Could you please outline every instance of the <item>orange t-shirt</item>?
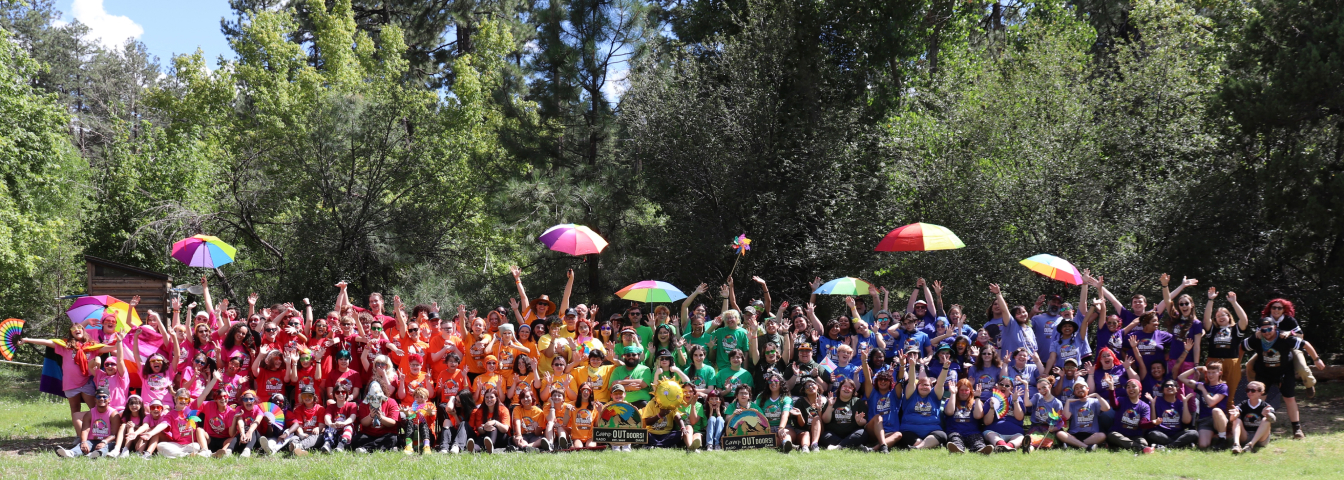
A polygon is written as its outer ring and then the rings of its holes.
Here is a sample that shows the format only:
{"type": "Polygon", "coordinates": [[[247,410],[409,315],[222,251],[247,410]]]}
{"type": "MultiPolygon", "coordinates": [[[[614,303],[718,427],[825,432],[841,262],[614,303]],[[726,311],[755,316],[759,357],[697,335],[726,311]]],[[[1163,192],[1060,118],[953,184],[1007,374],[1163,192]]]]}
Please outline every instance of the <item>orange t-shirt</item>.
{"type": "Polygon", "coordinates": [[[514,407],[512,414],[512,418],[520,424],[520,433],[525,434],[540,435],[545,427],[546,418],[545,413],[542,409],[536,406],[528,407],[520,406],[514,407]]]}
{"type": "MultiPolygon", "coordinates": [[[[572,423],[575,410],[574,406],[570,404],[562,402],[560,405],[556,406],[555,413],[555,425],[559,427],[567,427],[572,423]]],[[[545,411],[549,412],[551,402],[548,402],[545,411]]]]}
{"type": "Polygon", "coordinates": [[[467,350],[467,355],[463,362],[469,372],[473,374],[479,374],[485,372],[485,356],[491,354],[486,347],[492,339],[492,335],[484,334],[479,337],[473,334],[469,334],[465,340],[467,350]]]}
{"type": "Polygon", "coordinates": [[[413,375],[407,370],[405,374],[405,390],[406,395],[398,399],[402,405],[409,405],[413,403],[414,399],[414,390],[417,388],[426,388],[432,397],[434,390],[434,386],[431,378],[428,373],[422,370],[418,375],[413,375]]]}
{"type": "Polygon", "coordinates": [[[571,437],[577,440],[581,440],[587,442],[593,438],[593,432],[592,430],[596,415],[595,407],[587,409],[574,409],[574,407],[567,405],[574,410],[567,425],[569,429],[571,437]]]}
{"type": "Polygon", "coordinates": [[[434,377],[434,385],[441,403],[446,403],[450,397],[454,397],[464,390],[470,391],[470,385],[463,371],[459,369],[450,374],[445,370],[434,377]]]}
{"type": "MultiPolygon", "coordinates": [[[[451,344],[455,347],[459,357],[467,357],[466,349],[460,337],[455,334],[450,334],[449,338],[445,339],[440,335],[434,335],[429,343],[426,356],[430,366],[429,371],[436,377],[446,369],[446,360],[432,361],[432,354],[440,351],[444,349],[446,344],[451,344]]],[[[463,358],[459,366],[465,370],[467,359],[463,358]]]]}
{"type": "Polygon", "coordinates": [[[503,377],[497,374],[481,374],[474,379],[471,390],[475,395],[483,395],[484,390],[492,388],[495,389],[499,396],[503,398],[506,386],[503,377]]]}

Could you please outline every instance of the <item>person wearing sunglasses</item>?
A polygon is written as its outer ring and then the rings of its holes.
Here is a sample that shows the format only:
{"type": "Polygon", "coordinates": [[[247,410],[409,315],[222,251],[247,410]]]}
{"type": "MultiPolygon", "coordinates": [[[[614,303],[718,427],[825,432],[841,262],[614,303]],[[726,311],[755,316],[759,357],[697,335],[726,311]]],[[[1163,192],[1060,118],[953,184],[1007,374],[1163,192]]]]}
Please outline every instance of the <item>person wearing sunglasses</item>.
{"type": "Polygon", "coordinates": [[[1295,439],[1305,438],[1305,434],[1301,429],[1299,413],[1296,400],[1297,377],[1292,361],[1297,351],[1304,351],[1313,361],[1317,369],[1324,370],[1325,366],[1313,346],[1299,337],[1291,335],[1281,335],[1279,329],[1272,318],[1263,318],[1254,337],[1245,339],[1242,344],[1245,351],[1253,353],[1259,359],[1251,365],[1247,375],[1253,380],[1261,382],[1270,387],[1277,386],[1282,397],[1293,429],[1295,439]]]}
{"type": "MultiPolygon", "coordinates": [[[[1201,358],[1201,351],[1205,329],[1205,324],[1198,319],[1193,298],[1186,293],[1175,298],[1175,308],[1169,308],[1164,310],[1165,324],[1163,329],[1172,335],[1173,341],[1168,349],[1167,361],[1168,365],[1168,371],[1174,375],[1178,375],[1194,367],[1196,362],[1201,358]],[[1188,339],[1193,341],[1193,350],[1187,358],[1183,342],[1188,339]],[[1182,359],[1186,361],[1176,363],[1182,359]]],[[[1171,305],[1173,294],[1169,291],[1165,274],[1161,278],[1163,287],[1164,304],[1171,305]]]]}
{"type": "Polygon", "coordinates": [[[265,413],[259,404],[256,390],[246,390],[240,396],[240,404],[233,414],[233,426],[232,430],[236,436],[233,446],[233,452],[245,458],[251,456],[252,449],[256,447],[262,435],[262,429],[268,428],[268,423],[265,418],[265,413]]]}
{"type": "Polygon", "coordinates": [[[1272,426],[1276,419],[1275,409],[1264,400],[1266,385],[1256,380],[1248,383],[1246,390],[1247,399],[1232,409],[1229,414],[1233,419],[1231,430],[1231,435],[1233,446],[1231,450],[1234,454],[1257,451],[1269,443],[1272,426]]]}
{"type": "Polygon", "coordinates": [[[73,448],[56,447],[56,456],[64,458],[72,458],[87,455],[91,458],[97,458],[107,455],[116,431],[119,427],[118,417],[113,409],[109,408],[110,392],[104,388],[98,388],[95,393],[95,407],[83,414],[84,418],[78,435],[79,441],[73,448]]]}
{"type": "Polygon", "coordinates": [[[1162,394],[1151,401],[1151,417],[1154,425],[1145,435],[1145,439],[1157,449],[1174,448],[1186,448],[1198,441],[1198,432],[1187,427],[1193,422],[1193,414],[1191,408],[1194,392],[1181,396],[1179,384],[1174,378],[1161,383],[1162,394]]]}
{"type": "MultiPolygon", "coordinates": [[[[1281,337],[1292,336],[1302,338],[1303,332],[1299,323],[1295,318],[1295,305],[1290,301],[1283,298],[1276,298],[1269,301],[1261,312],[1261,317],[1270,319],[1274,324],[1281,337]]],[[[1302,386],[1307,390],[1309,396],[1314,396],[1316,380],[1304,356],[1301,351],[1294,351],[1292,359],[1294,368],[1302,386]]],[[[1258,359],[1257,355],[1252,355],[1247,363],[1248,374],[1254,370],[1254,365],[1258,359]]],[[[1250,380],[1255,380],[1254,376],[1250,374],[1250,380]]],[[[1273,385],[1272,381],[1267,385],[1273,385]]]]}

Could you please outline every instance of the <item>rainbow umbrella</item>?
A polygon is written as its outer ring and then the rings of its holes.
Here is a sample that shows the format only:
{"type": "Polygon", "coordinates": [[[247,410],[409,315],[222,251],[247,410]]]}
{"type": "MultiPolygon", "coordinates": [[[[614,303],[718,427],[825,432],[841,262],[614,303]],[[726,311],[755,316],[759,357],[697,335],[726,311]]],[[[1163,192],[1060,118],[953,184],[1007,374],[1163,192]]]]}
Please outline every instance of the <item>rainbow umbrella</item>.
{"type": "Polygon", "coordinates": [[[1052,279],[1061,281],[1073,285],[1082,285],[1082,278],[1077,268],[1068,261],[1049,254],[1039,254],[1018,262],[1032,271],[1052,279]]]}
{"type": "Polygon", "coordinates": [[[607,245],[607,241],[589,228],[585,226],[573,224],[562,224],[551,227],[537,239],[552,250],[577,256],[600,253],[607,245]]]}
{"type": "Polygon", "coordinates": [[[816,289],[812,294],[845,295],[868,295],[872,287],[870,283],[862,279],[851,277],[841,277],[827,282],[816,289]]]}
{"type": "Polygon", "coordinates": [[[87,296],[78,298],[67,311],[67,316],[76,324],[84,323],[92,319],[96,324],[103,316],[107,312],[115,313],[117,317],[117,332],[128,332],[131,326],[138,326],[142,324],[137,312],[125,302],[108,295],[99,295],[97,296],[87,296]]]}
{"type": "Polygon", "coordinates": [[[17,352],[19,345],[19,340],[22,335],[23,326],[25,322],[19,319],[9,318],[0,323],[0,334],[3,338],[0,342],[0,354],[6,361],[13,361],[17,352]]]}
{"type": "Polygon", "coordinates": [[[233,261],[236,254],[236,248],[224,243],[217,237],[205,235],[196,235],[177,242],[172,247],[171,256],[176,259],[191,267],[206,268],[216,268],[233,261]]]}
{"type": "Polygon", "coordinates": [[[873,250],[878,251],[923,251],[957,249],[965,247],[964,243],[950,230],[942,226],[924,223],[914,223],[894,229],[885,236],[873,250]]]}
{"type": "Polygon", "coordinates": [[[665,303],[672,302],[686,298],[685,294],[673,285],[660,281],[647,280],[634,283],[616,292],[617,296],[623,299],[651,303],[665,303]]]}

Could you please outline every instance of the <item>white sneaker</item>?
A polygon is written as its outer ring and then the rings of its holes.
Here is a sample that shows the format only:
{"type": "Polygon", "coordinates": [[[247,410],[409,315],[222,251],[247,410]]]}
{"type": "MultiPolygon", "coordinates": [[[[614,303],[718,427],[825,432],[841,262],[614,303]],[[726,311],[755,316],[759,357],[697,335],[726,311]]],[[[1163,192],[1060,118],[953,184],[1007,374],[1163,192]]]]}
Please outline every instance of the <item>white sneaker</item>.
{"type": "Polygon", "coordinates": [[[87,457],[91,459],[94,459],[99,458],[104,455],[103,454],[102,452],[98,450],[94,450],[94,451],[88,453],[87,457]]]}
{"type": "Polygon", "coordinates": [[[63,447],[57,447],[55,451],[56,455],[61,458],[73,458],[74,455],[68,450],[63,447]]]}
{"type": "Polygon", "coordinates": [[[121,450],[119,455],[116,455],[121,458],[126,458],[130,456],[131,450],[129,447],[126,447],[121,450]]]}
{"type": "Polygon", "coordinates": [[[251,457],[251,450],[249,447],[245,447],[240,455],[240,457],[244,458],[248,458],[251,457]]]}
{"type": "Polygon", "coordinates": [[[209,450],[201,450],[196,453],[196,456],[203,457],[212,457],[214,453],[209,450]]]}
{"type": "Polygon", "coordinates": [[[183,456],[191,456],[199,452],[200,448],[199,444],[192,443],[183,447],[182,450],[183,456]]]}
{"type": "Polygon", "coordinates": [[[264,441],[263,445],[265,449],[269,454],[274,454],[278,451],[279,447],[278,443],[273,439],[268,438],[264,441]]]}
{"type": "Polygon", "coordinates": [[[461,451],[459,446],[455,444],[453,444],[449,451],[452,454],[457,454],[461,451]]]}

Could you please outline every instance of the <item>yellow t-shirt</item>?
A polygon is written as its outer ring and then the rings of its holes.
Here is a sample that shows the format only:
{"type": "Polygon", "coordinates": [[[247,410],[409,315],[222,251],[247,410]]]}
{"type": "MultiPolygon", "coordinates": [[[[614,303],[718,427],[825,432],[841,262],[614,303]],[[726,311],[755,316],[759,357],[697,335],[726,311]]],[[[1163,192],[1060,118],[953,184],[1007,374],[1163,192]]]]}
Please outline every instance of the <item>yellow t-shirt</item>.
{"type": "Polygon", "coordinates": [[[589,409],[575,409],[568,426],[571,436],[577,440],[581,440],[586,442],[592,439],[593,433],[592,428],[597,415],[594,407],[589,409]]]}
{"type": "Polygon", "coordinates": [[[650,401],[641,411],[641,417],[646,420],[646,429],[651,433],[660,435],[670,433],[674,427],[674,421],[678,412],[675,408],[665,411],[664,417],[653,423],[649,423],[648,420],[653,418],[663,411],[655,401],[650,401]]]}
{"type": "Polygon", "coordinates": [[[607,403],[611,402],[610,392],[607,388],[607,381],[614,366],[608,365],[604,365],[595,369],[591,366],[577,367],[571,371],[573,389],[577,394],[582,384],[588,383],[593,390],[593,397],[596,402],[607,403]]]}

